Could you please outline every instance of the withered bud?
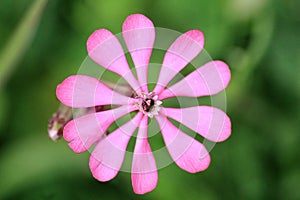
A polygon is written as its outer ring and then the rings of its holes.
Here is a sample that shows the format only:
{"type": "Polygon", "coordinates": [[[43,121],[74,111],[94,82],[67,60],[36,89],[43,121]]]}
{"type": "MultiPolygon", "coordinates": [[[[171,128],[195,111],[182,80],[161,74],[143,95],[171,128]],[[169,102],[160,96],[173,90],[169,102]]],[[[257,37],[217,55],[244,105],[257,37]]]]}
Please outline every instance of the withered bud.
{"type": "Polygon", "coordinates": [[[48,134],[50,138],[54,141],[56,141],[62,137],[63,133],[63,129],[66,123],[70,121],[72,118],[72,108],[65,106],[62,103],[56,113],[53,114],[49,121],[48,126],[48,134]]]}

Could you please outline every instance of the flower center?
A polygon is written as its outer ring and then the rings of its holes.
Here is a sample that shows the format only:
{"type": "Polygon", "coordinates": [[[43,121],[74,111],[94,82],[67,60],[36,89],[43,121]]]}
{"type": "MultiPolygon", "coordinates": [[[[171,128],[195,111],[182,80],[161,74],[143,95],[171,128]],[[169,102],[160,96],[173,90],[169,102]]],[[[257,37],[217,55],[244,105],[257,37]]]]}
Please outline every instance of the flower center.
{"type": "Polygon", "coordinates": [[[160,109],[160,104],[161,106],[162,102],[158,100],[158,96],[151,92],[152,93],[147,94],[145,93],[141,93],[136,96],[136,98],[138,99],[138,103],[137,101],[136,106],[138,106],[140,111],[144,113],[146,115],[151,118],[155,115],[157,115],[160,109]]]}

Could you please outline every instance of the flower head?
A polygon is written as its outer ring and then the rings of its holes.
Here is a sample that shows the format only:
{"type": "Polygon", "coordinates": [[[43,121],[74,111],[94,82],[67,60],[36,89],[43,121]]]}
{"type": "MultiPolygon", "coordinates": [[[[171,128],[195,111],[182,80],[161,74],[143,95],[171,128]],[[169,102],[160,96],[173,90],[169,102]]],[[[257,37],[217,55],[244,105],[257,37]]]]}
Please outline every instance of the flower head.
{"type": "Polygon", "coordinates": [[[216,108],[208,106],[197,106],[185,108],[171,108],[163,107],[162,100],[169,98],[179,96],[197,97],[214,95],[227,87],[230,79],[230,71],[227,65],[221,61],[212,61],[197,69],[178,82],[168,87],[169,82],[200,53],[204,45],[204,37],[201,31],[197,30],[188,31],[177,38],[166,52],[156,86],[153,91],[148,92],[148,79],[149,63],[155,39],[155,29],[153,24],[146,16],[139,14],[129,15],[123,24],[122,35],[137,71],[137,78],[133,75],[128,64],[122,47],[118,39],[109,31],[105,29],[96,30],[89,38],[87,42],[88,55],[98,64],[124,78],[134,91],[134,96],[127,96],[114,91],[103,83],[95,78],[83,75],[70,76],[58,85],[56,93],[58,98],[63,104],[75,108],[84,108],[105,105],[120,105],[116,108],[89,114],[72,120],[64,127],[63,134],[65,140],[69,142],[69,146],[77,153],[85,151],[95,144],[90,160],[90,168],[94,177],[100,181],[108,181],[114,178],[122,166],[128,142],[136,129],[138,130],[132,163],[132,183],[135,193],[142,194],[152,191],[156,187],[158,179],[157,165],[148,140],[148,118],[155,118],[159,126],[167,149],[171,157],[178,166],[184,170],[193,173],[205,170],[210,165],[210,156],[203,144],[178,129],[168,118],[172,118],[211,141],[218,142],[226,140],[231,134],[231,121],[224,112],[216,108]],[[109,134],[104,135],[108,128],[114,121],[131,112],[137,113],[132,119],[109,134]]]}
{"type": "Polygon", "coordinates": [[[139,111],[151,118],[153,118],[154,115],[158,115],[159,109],[160,111],[160,106],[162,103],[162,101],[158,100],[158,95],[155,94],[155,93],[149,92],[151,93],[141,93],[136,96],[136,98],[139,100],[134,104],[139,107],[139,111]]]}

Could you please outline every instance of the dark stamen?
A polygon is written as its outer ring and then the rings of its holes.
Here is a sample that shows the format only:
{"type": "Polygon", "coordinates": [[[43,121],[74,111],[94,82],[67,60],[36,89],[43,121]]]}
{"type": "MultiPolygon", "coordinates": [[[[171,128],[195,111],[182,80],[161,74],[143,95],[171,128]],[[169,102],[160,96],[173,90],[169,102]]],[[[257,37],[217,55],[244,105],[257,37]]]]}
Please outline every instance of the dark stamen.
{"type": "Polygon", "coordinates": [[[142,106],[144,111],[149,112],[154,105],[155,103],[156,102],[152,99],[147,98],[143,101],[142,106]]]}

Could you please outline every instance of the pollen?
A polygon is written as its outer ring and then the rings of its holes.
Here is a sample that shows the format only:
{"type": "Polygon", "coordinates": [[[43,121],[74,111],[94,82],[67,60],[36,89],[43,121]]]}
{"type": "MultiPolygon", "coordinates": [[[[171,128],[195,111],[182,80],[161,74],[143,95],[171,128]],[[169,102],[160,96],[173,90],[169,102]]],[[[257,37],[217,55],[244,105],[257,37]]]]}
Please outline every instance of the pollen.
{"type": "Polygon", "coordinates": [[[158,113],[160,109],[160,105],[162,104],[162,101],[158,100],[158,96],[151,92],[152,93],[145,94],[147,93],[141,93],[136,96],[136,99],[138,99],[138,102],[134,105],[138,106],[140,111],[146,115],[151,118],[153,118],[154,115],[158,115],[158,113]]]}

